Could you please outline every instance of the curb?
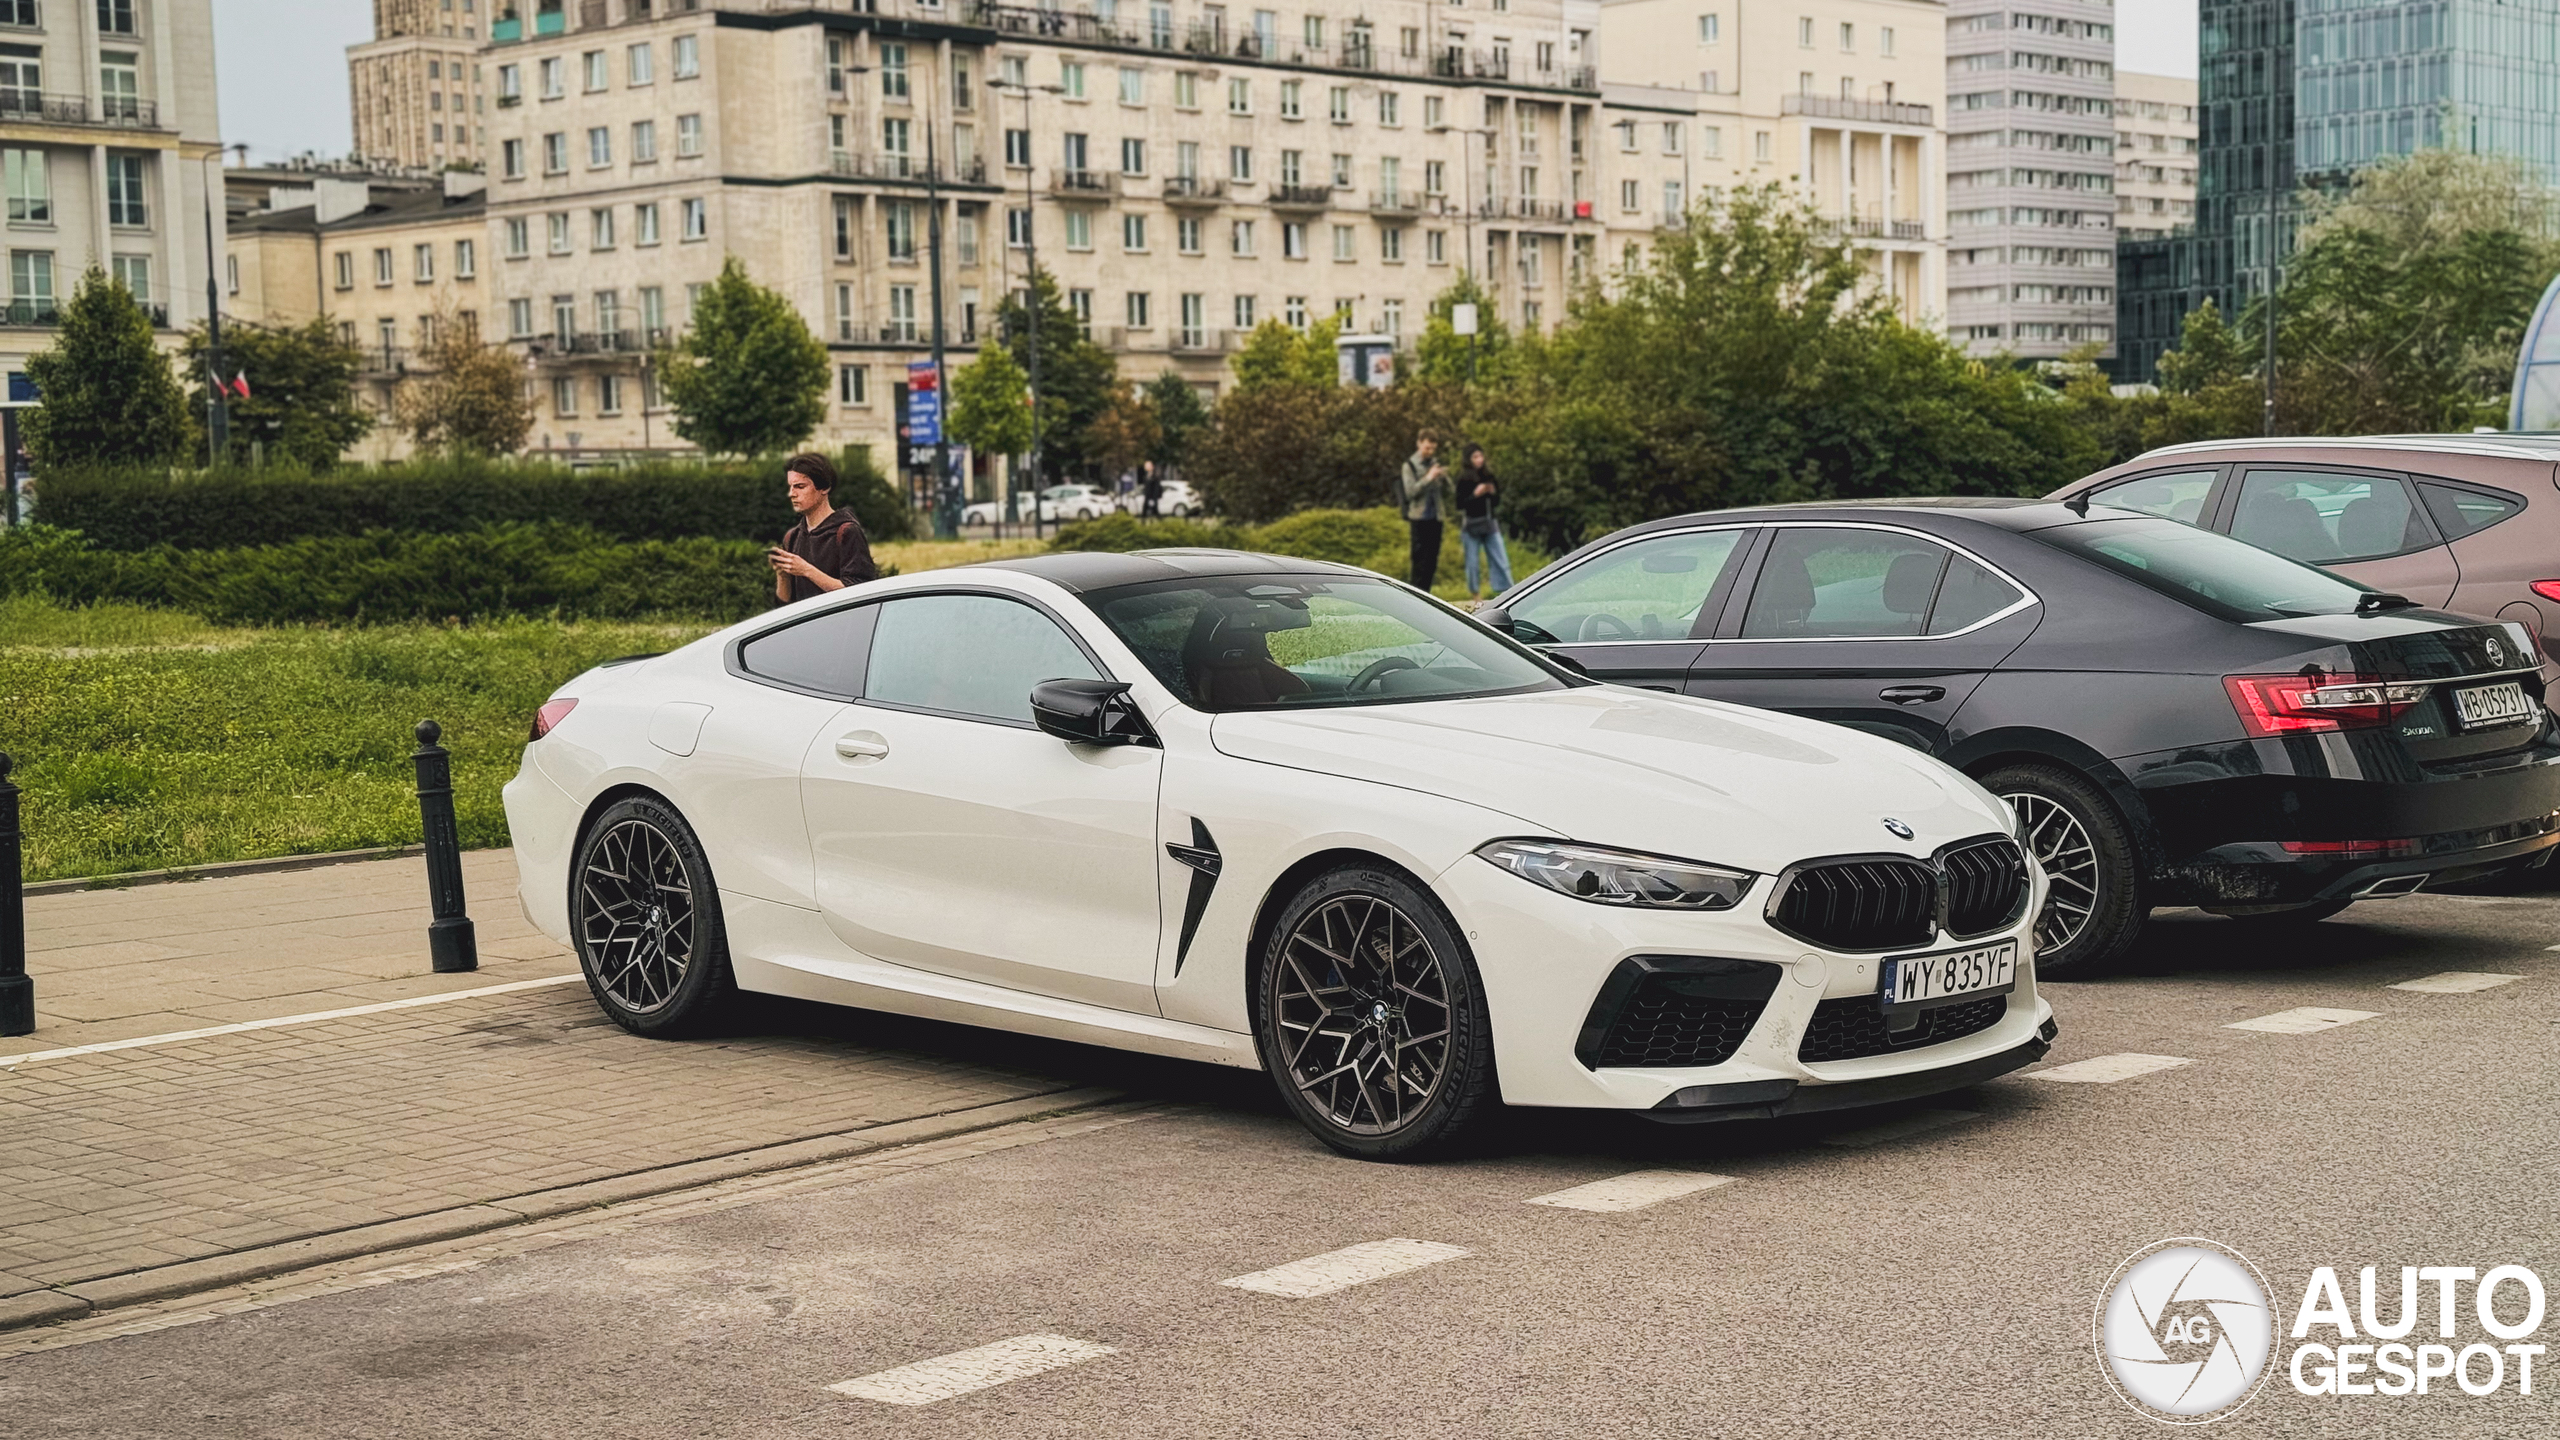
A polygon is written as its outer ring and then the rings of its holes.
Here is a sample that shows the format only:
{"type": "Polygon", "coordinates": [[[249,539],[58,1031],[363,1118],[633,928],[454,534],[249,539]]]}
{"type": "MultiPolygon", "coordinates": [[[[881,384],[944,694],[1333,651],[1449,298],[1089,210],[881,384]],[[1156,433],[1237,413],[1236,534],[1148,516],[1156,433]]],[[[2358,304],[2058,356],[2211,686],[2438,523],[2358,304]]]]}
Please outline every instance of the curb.
{"type": "Polygon", "coordinates": [[[423,844],[413,844],[248,860],[118,874],[57,879],[23,885],[22,892],[29,896],[127,888],[138,886],[303,870],[350,863],[417,856],[425,853],[423,844]]]}
{"type": "Polygon", "coordinates": [[[403,1218],[223,1255],[51,1287],[0,1299],[0,1333],[87,1316],[96,1312],[202,1292],[311,1267],[482,1233],[577,1211],[675,1192],[759,1173],[788,1170],[1106,1105],[1127,1097],[1120,1091],[1088,1087],[1063,1091],[668,1166],[403,1218]]]}

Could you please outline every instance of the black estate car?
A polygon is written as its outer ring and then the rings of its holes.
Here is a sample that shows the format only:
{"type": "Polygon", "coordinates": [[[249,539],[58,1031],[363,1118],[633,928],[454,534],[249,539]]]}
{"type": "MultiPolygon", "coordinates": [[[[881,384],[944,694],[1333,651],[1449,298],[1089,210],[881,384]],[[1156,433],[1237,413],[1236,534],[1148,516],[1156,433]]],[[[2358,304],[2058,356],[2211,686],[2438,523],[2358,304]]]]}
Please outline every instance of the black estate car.
{"type": "Polygon", "coordinates": [[[2546,862],[2560,841],[2560,733],[2545,708],[2536,639],[2524,626],[2457,617],[2173,519],[2079,502],[1958,499],[1837,503],[1694,514],[1636,526],[1579,548],[1478,615],[1598,678],[1807,715],[1888,735],[1946,759],[2010,802],[2054,889],[2038,938],[2043,973],[2084,973],[2121,954],[2151,906],[2190,905],[2259,923],[2326,919],[2354,901],[2546,862]]]}

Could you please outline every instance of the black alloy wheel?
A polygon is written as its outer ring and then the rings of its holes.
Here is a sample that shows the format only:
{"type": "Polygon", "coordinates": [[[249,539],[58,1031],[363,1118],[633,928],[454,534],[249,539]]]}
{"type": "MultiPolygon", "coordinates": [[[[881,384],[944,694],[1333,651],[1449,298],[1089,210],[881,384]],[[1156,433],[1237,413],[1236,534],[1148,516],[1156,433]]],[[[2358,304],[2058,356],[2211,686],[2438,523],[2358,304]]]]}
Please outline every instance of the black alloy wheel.
{"type": "Polygon", "coordinates": [[[2038,978],[2087,978],[2119,959],[2138,937],[2148,910],[2131,830],[2109,799],[2085,777],[2054,765],[2022,764],[2001,767],[1977,778],[2019,817],[2024,844],[2046,874],[2049,894],[2034,926],[2038,978]]]}
{"type": "Polygon", "coordinates": [[[1321,876],[1293,897],[1272,931],[1257,977],[1255,1024],[1259,1052],[1286,1106],[1328,1146],[1356,1158],[1404,1161],[1447,1152],[1493,1103],[1494,1065],[1489,1024],[1474,963],[1438,903],[1403,876],[1378,868],[1351,866],[1321,876]]]}
{"type": "Polygon", "coordinates": [[[583,973],[598,1004],[617,1024],[637,1035],[666,1039],[696,1033],[710,1026],[735,993],[720,910],[707,859],[690,827],[672,808],[654,797],[640,796],[619,801],[595,818],[581,839],[571,877],[573,930],[583,973]]]}

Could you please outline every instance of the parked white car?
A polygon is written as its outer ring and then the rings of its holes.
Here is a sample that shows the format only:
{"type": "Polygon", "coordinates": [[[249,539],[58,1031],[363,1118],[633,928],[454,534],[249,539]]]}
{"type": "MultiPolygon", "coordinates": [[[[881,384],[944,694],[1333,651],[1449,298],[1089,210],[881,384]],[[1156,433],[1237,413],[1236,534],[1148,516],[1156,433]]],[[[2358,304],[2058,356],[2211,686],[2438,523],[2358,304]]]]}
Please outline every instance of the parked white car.
{"type": "Polygon", "coordinates": [[[737,990],[773,993],[1270,1071],[1287,1108],[1338,1151],[1390,1159],[1446,1147],[1496,1103],[1629,1110],[1672,1122],[1786,1116],[1959,1089],[2041,1058],[2056,1032],[2035,982],[2030,930],[2045,892],[2002,803],[1955,770],[1895,742],[1799,717],[1591,682],[1405,586],[1351,567],[1216,551],[1051,555],[885,579],[782,608],[671,653],[586,671],[542,706],[519,773],[504,789],[527,915],[575,951],[604,1013],[640,1036],[698,1032],[737,990]]]}
{"type": "MultiPolygon", "coordinates": [[[[1167,480],[1162,486],[1157,507],[1158,516],[1182,518],[1199,513],[1201,505],[1197,495],[1187,482],[1180,480],[1167,480]]],[[[1133,489],[1118,496],[1119,508],[1130,515],[1139,515],[1144,509],[1143,489],[1133,489]]]]}
{"type": "MultiPolygon", "coordinates": [[[[1097,518],[1116,509],[1114,496],[1095,486],[1080,484],[1062,484],[1040,491],[1038,506],[1040,518],[1045,524],[1097,518]]],[[[964,506],[962,523],[968,525],[993,525],[1004,507],[997,502],[989,501],[964,506]]],[[[1010,498],[1013,521],[1026,524],[1032,513],[1032,506],[1026,492],[1017,492],[1010,498]]]]}

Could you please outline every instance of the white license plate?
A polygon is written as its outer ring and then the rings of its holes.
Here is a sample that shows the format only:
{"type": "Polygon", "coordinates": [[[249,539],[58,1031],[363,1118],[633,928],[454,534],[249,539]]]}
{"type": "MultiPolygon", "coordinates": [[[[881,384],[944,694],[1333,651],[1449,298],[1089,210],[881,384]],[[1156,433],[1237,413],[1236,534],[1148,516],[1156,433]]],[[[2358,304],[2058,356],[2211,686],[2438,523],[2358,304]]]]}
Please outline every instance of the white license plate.
{"type": "Polygon", "coordinates": [[[2458,719],[2464,728],[2479,728],[2526,721],[2534,718],[2535,706],[2520,683],[2511,682],[2452,691],[2458,719]]]}
{"type": "Polygon", "coordinates": [[[2018,958],[2017,941],[2005,940],[1992,944],[1938,954],[1890,959],[1883,962],[1880,997],[1887,1010],[1933,1004],[1955,998],[2006,991],[2015,987],[2018,958]]]}

